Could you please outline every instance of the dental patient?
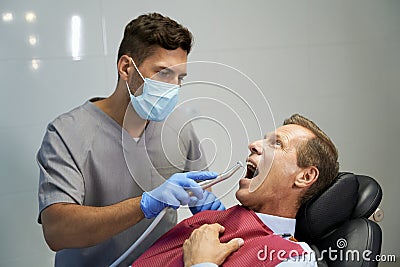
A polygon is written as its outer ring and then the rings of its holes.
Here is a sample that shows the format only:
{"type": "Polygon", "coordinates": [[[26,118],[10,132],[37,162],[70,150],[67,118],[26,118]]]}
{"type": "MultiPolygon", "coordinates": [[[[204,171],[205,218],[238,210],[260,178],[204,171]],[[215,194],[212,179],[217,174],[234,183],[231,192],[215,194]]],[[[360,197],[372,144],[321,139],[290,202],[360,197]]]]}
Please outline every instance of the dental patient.
{"type": "Polygon", "coordinates": [[[232,207],[225,211],[204,211],[184,220],[165,234],[134,262],[132,266],[219,266],[317,266],[314,253],[306,243],[299,242],[293,237],[296,223],[295,216],[300,206],[308,200],[326,188],[337,176],[339,167],[337,150],[330,138],[311,121],[303,116],[296,114],[284,121],[283,125],[265,136],[263,140],[256,141],[248,145],[250,153],[247,159],[247,175],[239,181],[239,188],[236,193],[236,198],[241,204],[232,207]],[[206,230],[215,226],[214,222],[219,224],[220,242],[217,235],[214,241],[206,230]],[[236,247],[227,253],[218,253],[222,245],[231,244],[234,240],[239,240],[236,247]],[[199,250],[200,245],[195,242],[202,239],[213,245],[203,250],[199,250]]]}

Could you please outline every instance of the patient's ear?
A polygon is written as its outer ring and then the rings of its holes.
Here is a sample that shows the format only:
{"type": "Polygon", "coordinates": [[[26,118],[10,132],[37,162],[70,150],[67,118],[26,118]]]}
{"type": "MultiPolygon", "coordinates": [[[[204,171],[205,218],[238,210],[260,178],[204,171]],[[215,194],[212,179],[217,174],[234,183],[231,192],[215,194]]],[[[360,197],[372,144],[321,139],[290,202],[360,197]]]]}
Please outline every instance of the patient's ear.
{"type": "Polygon", "coordinates": [[[319,176],[319,172],[318,168],[314,166],[309,166],[311,167],[304,168],[302,172],[299,173],[295,180],[295,185],[300,188],[310,187],[318,178],[319,176]]]}

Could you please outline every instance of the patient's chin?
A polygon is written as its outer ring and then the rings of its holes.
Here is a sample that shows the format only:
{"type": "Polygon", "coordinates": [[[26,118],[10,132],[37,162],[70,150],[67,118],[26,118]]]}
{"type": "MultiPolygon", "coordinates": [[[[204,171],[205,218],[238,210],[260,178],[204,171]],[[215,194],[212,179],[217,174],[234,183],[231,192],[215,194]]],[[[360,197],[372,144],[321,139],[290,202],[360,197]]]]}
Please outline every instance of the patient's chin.
{"type": "Polygon", "coordinates": [[[238,189],[235,194],[236,199],[242,204],[244,203],[242,201],[243,197],[243,189],[238,189]]]}
{"type": "Polygon", "coordinates": [[[243,178],[240,181],[240,186],[238,190],[237,190],[235,194],[236,198],[240,203],[245,204],[246,200],[249,196],[250,192],[249,191],[249,186],[251,179],[243,178]]]}
{"type": "Polygon", "coordinates": [[[252,201],[253,197],[252,199],[251,192],[250,194],[247,188],[245,189],[239,189],[236,193],[236,198],[239,202],[242,205],[250,208],[252,206],[251,203],[255,201],[254,200],[252,201]]]}

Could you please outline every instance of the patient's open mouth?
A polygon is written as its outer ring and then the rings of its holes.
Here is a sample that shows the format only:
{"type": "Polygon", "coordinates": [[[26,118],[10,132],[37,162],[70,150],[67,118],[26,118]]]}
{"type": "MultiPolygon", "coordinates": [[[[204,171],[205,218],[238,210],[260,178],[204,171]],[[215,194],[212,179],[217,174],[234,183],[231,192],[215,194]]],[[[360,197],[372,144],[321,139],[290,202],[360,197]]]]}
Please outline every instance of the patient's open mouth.
{"type": "Polygon", "coordinates": [[[256,165],[252,162],[250,161],[245,162],[247,163],[247,170],[245,178],[251,179],[256,176],[258,175],[258,170],[256,165]]]}

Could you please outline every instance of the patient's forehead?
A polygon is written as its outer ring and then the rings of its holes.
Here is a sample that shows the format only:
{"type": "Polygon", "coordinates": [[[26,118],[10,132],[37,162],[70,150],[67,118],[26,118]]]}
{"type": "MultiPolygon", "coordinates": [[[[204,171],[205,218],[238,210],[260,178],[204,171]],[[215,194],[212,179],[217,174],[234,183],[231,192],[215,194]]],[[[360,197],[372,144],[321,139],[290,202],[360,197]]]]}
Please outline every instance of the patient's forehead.
{"type": "Polygon", "coordinates": [[[279,127],[274,131],[270,132],[265,135],[264,139],[271,139],[269,138],[276,139],[280,139],[287,142],[296,140],[301,139],[301,140],[308,139],[315,137],[314,133],[310,130],[300,125],[294,124],[287,124],[289,125],[284,125],[279,127]]]}

